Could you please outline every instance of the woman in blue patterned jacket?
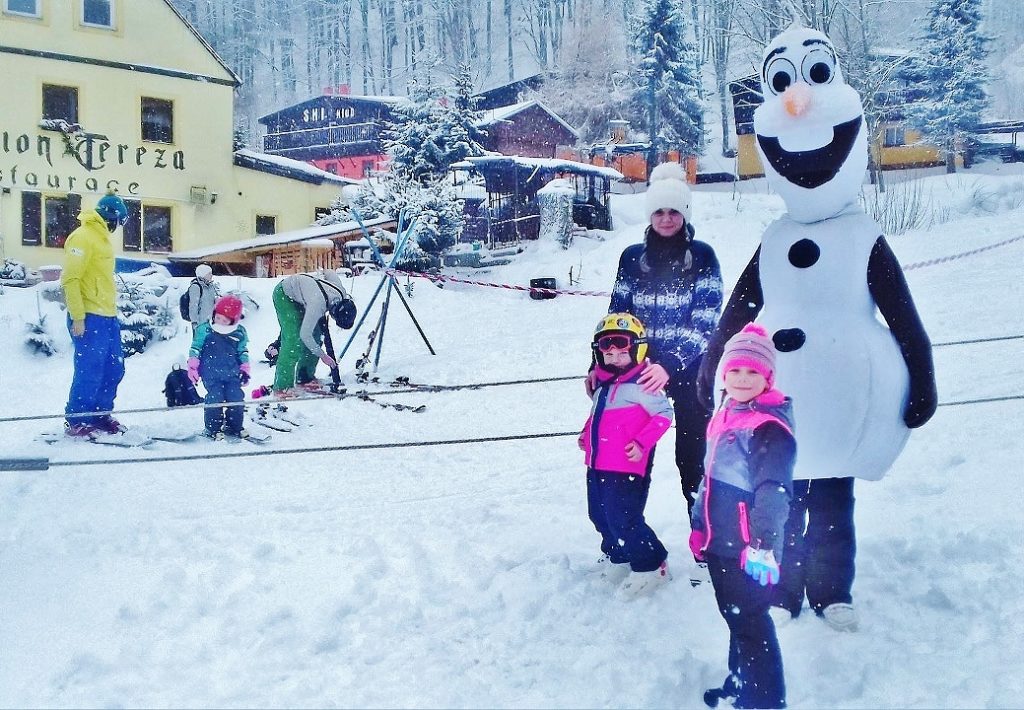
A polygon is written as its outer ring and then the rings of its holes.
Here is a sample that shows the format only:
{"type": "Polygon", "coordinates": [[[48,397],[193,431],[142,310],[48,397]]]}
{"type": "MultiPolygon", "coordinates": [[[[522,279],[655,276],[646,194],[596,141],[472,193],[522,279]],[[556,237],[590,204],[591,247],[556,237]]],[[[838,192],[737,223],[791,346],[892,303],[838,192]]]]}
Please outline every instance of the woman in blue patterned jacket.
{"type": "Polygon", "coordinates": [[[646,231],[644,243],[630,246],[621,255],[608,312],[629,312],[646,324],[649,347],[649,363],[639,381],[646,391],[666,390],[673,403],[676,425],[676,461],[689,514],[692,509],[697,488],[702,479],[707,426],[710,414],[696,400],[696,377],[710,336],[715,329],[723,300],[723,285],[717,258],[710,245],[694,239],[694,229],[691,223],[691,196],[681,165],[666,162],[652,170],[646,201],[650,224],[646,231]]]}

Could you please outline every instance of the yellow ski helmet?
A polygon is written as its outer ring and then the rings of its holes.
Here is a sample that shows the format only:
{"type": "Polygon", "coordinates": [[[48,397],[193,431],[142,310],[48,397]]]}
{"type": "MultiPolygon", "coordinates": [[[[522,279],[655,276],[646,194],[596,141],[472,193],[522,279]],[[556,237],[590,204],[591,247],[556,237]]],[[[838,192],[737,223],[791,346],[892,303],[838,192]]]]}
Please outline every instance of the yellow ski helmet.
{"type": "Polygon", "coordinates": [[[632,314],[626,313],[610,313],[601,319],[596,328],[592,342],[592,348],[596,362],[600,362],[599,354],[600,350],[599,341],[603,336],[612,335],[624,335],[628,337],[630,342],[630,351],[635,363],[643,362],[646,357],[648,349],[646,331],[642,322],[632,314]]]}

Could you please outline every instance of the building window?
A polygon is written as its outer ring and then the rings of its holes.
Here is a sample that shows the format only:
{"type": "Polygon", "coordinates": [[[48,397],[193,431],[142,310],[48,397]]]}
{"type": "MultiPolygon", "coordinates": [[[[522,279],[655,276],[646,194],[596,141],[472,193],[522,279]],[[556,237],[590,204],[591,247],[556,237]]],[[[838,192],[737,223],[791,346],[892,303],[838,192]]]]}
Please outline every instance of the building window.
{"type": "Polygon", "coordinates": [[[260,215],[256,215],[256,235],[271,235],[276,233],[276,216],[260,215]]]}
{"type": "Polygon", "coordinates": [[[167,143],[173,143],[173,102],[165,100],[143,97],[141,101],[141,128],[143,141],[167,143]]]}
{"type": "Polygon", "coordinates": [[[113,29],[115,27],[114,20],[114,11],[113,4],[114,0],[82,0],[82,21],[84,25],[100,27],[113,29]]]}
{"type": "Polygon", "coordinates": [[[142,218],[141,213],[142,207],[140,202],[136,200],[124,200],[128,211],[128,218],[122,229],[122,235],[123,251],[128,252],[138,252],[142,250],[142,218]]]}
{"type": "Polygon", "coordinates": [[[40,9],[40,0],[4,0],[4,12],[11,14],[25,15],[37,18],[41,16],[40,9]]]}
{"type": "Polygon", "coordinates": [[[172,251],[172,230],[171,207],[149,206],[143,205],[142,210],[142,251],[154,253],[166,253],[172,251]]]}
{"type": "Polygon", "coordinates": [[[81,207],[81,196],[73,194],[62,197],[48,196],[44,198],[45,238],[45,246],[55,248],[63,248],[67,238],[78,226],[77,216],[81,207]]]}
{"type": "Polygon", "coordinates": [[[892,147],[905,145],[906,140],[905,133],[905,128],[901,126],[891,126],[885,128],[884,139],[883,145],[886,147],[892,147]]]}
{"type": "Polygon", "coordinates": [[[72,124],[78,123],[78,88],[72,87],[44,84],[42,88],[43,101],[42,110],[42,118],[47,119],[62,119],[72,124]]]}
{"type": "Polygon", "coordinates": [[[41,237],[42,233],[41,222],[41,195],[37,192],[22,191],[21,195],[22,209],[22,246],[38,246],[42,244],[41,237]]]}
{"type": "Polygon", "coordinates": [[[79,225],[77,217],[81,209],[81,196],[77,194],[69,194],[62,196],[45,196],[40,193],[24,191],[22,195],[22,244],[26,246],[45,246],[55,248],[63,248],[67,238],[79,225]]]}

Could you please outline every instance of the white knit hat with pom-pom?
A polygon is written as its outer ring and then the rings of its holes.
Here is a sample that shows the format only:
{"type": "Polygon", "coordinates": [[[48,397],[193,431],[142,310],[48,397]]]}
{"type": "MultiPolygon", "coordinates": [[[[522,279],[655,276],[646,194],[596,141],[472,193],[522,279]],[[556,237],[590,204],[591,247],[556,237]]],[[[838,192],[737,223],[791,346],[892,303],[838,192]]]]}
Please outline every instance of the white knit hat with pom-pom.
{"type": "Polygon", "coordinates": [[[679,163],[661,163],[653,169],[650,176],[650,184],[646,193],[646,204],[648,216],[652,215],[660,209],[670,209],[681,213],[688,224],[691,220],[691,205],[692,201],[691,192],[686,183],[686,176],[683,168],[679,163]]]}

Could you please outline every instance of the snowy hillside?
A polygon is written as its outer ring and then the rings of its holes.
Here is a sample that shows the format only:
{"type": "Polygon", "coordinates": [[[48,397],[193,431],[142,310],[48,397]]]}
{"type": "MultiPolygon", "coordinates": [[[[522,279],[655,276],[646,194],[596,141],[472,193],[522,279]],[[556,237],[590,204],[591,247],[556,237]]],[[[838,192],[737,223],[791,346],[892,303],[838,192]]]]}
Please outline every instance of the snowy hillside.
{"type": "MultiPolygon", "coordinates": [[[[61,420],[0,421],[4,456],[45,456],[57,464],[47,472],[0,472],[0,707],[702,707],[700,692],[724,679],[727,635],[709,586],[688,585],[687,523],[668,434],[655,463],[648,519],[667,545],[676,581],[650,598],[623,604],[606,585],[577,572],[598,555],[598,538],[586,516],[584,466],[572,436],[442,446],[267,455],[274,450],[571,432],[582,426],[588,407],[581,380],[426,394],[395,394],[386,401],[428,405],[425,414],[396,411],[352,399],[296,403],[315,426],[276,435],[267,446],[198,442],[131,450],[62,441],[50,447],[32,438],[61,420]],[[226,453],[230,458],[86,465],[91,461],[226,453]]],[[[884,482],[857,484],[858,575],[853,594],[864,618],[859,633],[840,635],[809,613],[780,631],[790,707],[1019,707],[1024,693],[1024,608],[1019,571],[1024,568],[1024,524],[1021,517],[1021,399],[944,407],[911,441],[884,482]]],[[[573,295],[535,302],[519,291],[415,280],[411,305],[438,355],[431,357],[399,303],[391,303],[379,375],[384,383],[402,374],[422,383],[452,384],[581,375],[587,368],[589,336],[608,299],[573,295]]],[[[950,346],[946,342],[1024,334],[1024,240],[976,254],[907,271],[908,280],[934,344],[941,403],[1024,394],[1020,339],[950,346]]],[[[897,256],[907,265],[966,252],[1024,234],[1024,179],[1019,175],[963,174],[923,179],[938,224],[889,239],[897,256]]],[[[37,316],[36,292],[7,289],[0,299],[2,418],[62,412],[71,376],[68,336],[55,327],[62,352],[46,359],[24,349],[24,322],[37,316]]],[[[620,251],[642,237],[643,195],[614,197],[617,232],[606,241],[580,240],[569,250],[537,242],[511,264],[468,278],[520,285],[535,277],[583,274],[577,289],[610,290],[620,251]]],[[[734,282],[783,202],[753,181],[728,190],[695,193],[696,232],[718,252],[727,286],[734,282]]],[[[160,407],[164,375],[189,346],[185,331],[128,360],[118,408],[160,407]]],[[[242,286],[263,306],[246,318],[254,361],[276,334],[270,281],[222,278],[222,287],[242,286]]],[[[201,428],[196,410],[124,415],[127,424],[201,428]]],[[[367,274],[351,283],[361,309],[378,283],[367,274]]],[[[344,358],[347,372],[366,345],[366,327],[344,358]]],[[[254,385],[271,381],[263,364],[254,367],[254,385]]],[[[58,307],[43,303],[51,322],[62,323],[58,307]]]]}

